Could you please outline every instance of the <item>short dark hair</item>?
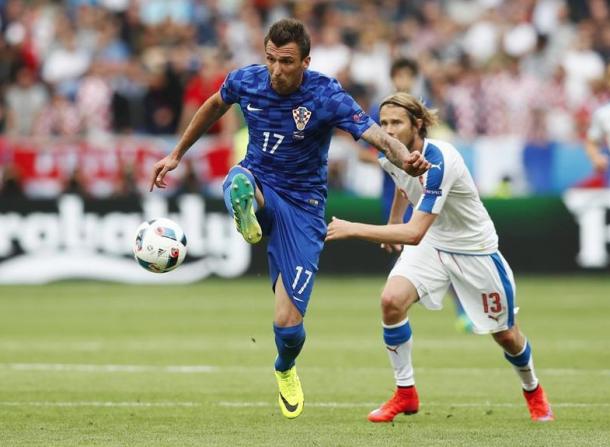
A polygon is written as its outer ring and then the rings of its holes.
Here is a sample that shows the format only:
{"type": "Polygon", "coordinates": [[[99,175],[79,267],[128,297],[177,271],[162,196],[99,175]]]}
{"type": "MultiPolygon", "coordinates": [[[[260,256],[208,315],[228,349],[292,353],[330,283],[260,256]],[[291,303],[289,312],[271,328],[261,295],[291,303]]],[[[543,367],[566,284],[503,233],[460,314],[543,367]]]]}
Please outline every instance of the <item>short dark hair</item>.
{"type": "Polygon", "coordinates": [[[295,19],[287,18],[275,22],[270,28],[264,40],[265,48],[270,39],[275,46],[280,47],[292,42],[296,43],[299,48],[302,60],[308,56],[309,56],[311,43],[309,35],[304,25],[301,21],[295,19]]]}
{"type": "Polygon", "coordinates": [[[414,76],[418,76],[417,75],[419,71],[418,63],[414,59],[408,58],[402,57],[404,58],[399,58],[394,61],[391,66],[390,75],[392,77],[394,77],[396,73],[400,70],[404,69],[408,69],[412,72],[414,76]]]}

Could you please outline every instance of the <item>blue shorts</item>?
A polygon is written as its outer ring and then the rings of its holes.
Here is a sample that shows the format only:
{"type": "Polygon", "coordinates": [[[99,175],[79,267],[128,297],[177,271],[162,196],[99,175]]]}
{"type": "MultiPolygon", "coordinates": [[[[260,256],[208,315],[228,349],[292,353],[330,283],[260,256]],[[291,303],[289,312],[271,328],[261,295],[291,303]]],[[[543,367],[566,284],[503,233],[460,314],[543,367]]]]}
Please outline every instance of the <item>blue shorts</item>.
{"type": "Polygon", "coordinates": [[[270,277],[273,291],[279,275],[281,273],[284,288],[301,315],[305,314],[318,268],[319,257],[323,247],[327,227],[324,219],[305,210],[279,196],[269,185],[262,185],[262,190],[265,200],[265,206],[256,213],[264,235],[269,237],[267,249],[270,277]]]}

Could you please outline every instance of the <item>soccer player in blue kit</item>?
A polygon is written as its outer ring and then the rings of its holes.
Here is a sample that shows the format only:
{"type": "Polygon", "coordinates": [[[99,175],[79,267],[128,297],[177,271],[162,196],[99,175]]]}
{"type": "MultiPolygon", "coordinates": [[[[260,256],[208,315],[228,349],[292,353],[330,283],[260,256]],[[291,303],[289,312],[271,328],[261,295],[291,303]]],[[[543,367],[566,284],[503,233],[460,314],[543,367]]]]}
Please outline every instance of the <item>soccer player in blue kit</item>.
{"type": "Polygon", "coordinates": [[[230,169],[223,186],[226,206],[234,218],[238,230],[249,244],[259,242],[263,234],[269,237],[267,250],[271,283],[275,298],[274,332],[277,351],[275,370],[279,391],[278,402],[283,415],[288,418],[296,418],[303,411],[304,397],[294,362],[306,341],[303,320],[312,290],[326,233],[325,204],[327,193],[327,155],[333,128],[337,127],[348,132],[356,139],[362,138],[382,152],[391,161],[410,175],[419,176],[431,166],[418,152],[410,153],[403,144],[383,131],[342,88],[336,80],[309,69],[310,38],[303,24],[295,19],[283,19],[273,24],[264,39],[266,65],[252,65],[230,72],[220,90],[205,102],[196,113],[174,150],[154,165],[150,189],[166,187],[164,176],[177,165],[190,146],[236,102],[241,106],[248,127],[249,141],[245,159],[230,169]]]}

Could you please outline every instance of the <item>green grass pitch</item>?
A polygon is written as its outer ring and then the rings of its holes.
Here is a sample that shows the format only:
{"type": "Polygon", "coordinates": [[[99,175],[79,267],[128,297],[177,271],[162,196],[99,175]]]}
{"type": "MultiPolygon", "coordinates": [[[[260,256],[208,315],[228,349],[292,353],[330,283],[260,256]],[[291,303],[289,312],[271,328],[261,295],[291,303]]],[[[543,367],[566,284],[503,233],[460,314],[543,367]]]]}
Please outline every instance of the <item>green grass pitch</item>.
{"type": "Polygon", "coordinates": [[[398,416],[394,424],[374,425],[365,420],[368,412],[391,395],[394,383],[381,336],[378,297],[385,278],[334,278],[319,276],[306,321],[308,340],[297,364],[305,392],[305,412],[295,420],[284,420],[276,406],[276,387],[272,370],[275,351],[272,330],[273,299],[266,279],[212,280],[189,286],[130,286],[96,283],[63,283],[40,287],[0,287],[0,446],[455,446],[601,446],[610,443],[610,279],[606,276],[554,277],[517,277],[519,322],[530,339],[538,372],[553,405],[557,420],[549,424],[530,423],[517,378],[490,337],[462,334],[455,331],[452,305],[448,300],[442,312],[431,312],[416,306],[410,315],[414,334],[414,363],[422,410],[416,416],[398,416]]]}

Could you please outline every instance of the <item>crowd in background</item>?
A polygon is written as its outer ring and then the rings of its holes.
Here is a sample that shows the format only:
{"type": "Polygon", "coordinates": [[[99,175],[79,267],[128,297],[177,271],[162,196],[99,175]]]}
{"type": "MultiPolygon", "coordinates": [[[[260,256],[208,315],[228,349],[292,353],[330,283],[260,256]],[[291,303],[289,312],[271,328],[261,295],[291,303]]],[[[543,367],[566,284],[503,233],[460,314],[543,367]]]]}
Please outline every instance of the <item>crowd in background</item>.
{"type": "MultiPolygon", "coordinates": [[[[520,135],[533,140],[578,141],[584,137],[592,110],[610,98],[610,1],[604,0],[413,0],[342,1],[236,0],[0,0],[0,129],[7,138],[123,134],[176,135],[182,131],[200,104],[219,88],[228,70],[263,61],[263,39],[269,24],[288,15],[306,22],[312,37],[311,68],[334,77],[368,110],[394,89],[390,77],[391,63],[399,57],[413,58],[419,68],[413,74],[412,92],[440,111],[442,133],[466,140],[479,136],[520,135]]],[[[239,114],[236,110],[210,131],[230,143],[239,125],[239,114]]]]}

